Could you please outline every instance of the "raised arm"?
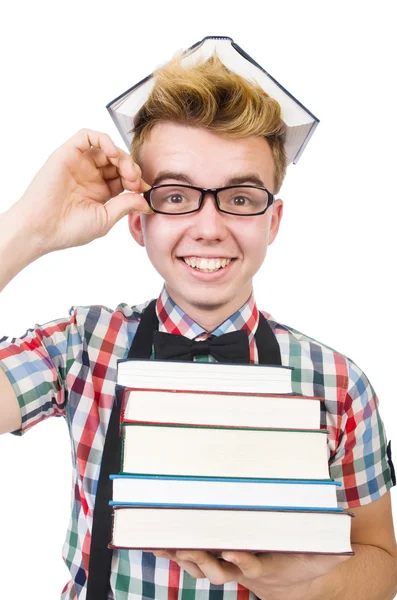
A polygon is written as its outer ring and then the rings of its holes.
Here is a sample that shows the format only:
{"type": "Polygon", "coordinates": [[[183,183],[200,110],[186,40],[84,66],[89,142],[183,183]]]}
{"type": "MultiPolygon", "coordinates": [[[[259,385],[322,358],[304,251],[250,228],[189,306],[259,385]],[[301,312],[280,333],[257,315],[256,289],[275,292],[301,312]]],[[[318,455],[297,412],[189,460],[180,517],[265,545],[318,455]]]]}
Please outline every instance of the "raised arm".
{"type": "MultiPolygon", "coordinates": [[[[116,147],[108,135],[90,130],[81,130],[66,142],[51,155],[35,177],[20,200],[0,216],[0,292],[23,269],[38,258],[53,251],[86,244],[105,235],[122,217],[135,210],[152,212],[140,193],[149,187],[141,178],[141,170],[127,153],[116,147]]],[[[18,430],[21,424],[21,415],[16,395],[8,378],[0,366],[0,433],[18,430]]]]}

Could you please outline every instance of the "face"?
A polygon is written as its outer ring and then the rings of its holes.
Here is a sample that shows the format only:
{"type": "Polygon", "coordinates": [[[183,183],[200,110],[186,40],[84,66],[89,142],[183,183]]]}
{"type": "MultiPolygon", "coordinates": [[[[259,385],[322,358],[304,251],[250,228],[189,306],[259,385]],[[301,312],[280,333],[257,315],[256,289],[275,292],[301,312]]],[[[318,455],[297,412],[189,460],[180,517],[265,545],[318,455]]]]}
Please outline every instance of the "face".
{"type": "MultiPolygon", "coordinates": [[[[129,225],[132,236],[140,245],[145,246],[150,260],[164,280],[170,296],[186,313],[199,323],[198,315],[208,313],[219,315],[219,324],[237,310],[246,302],[252,291],[252,280],[266,256],[267,248],[276,238],[282,214],[282,201],[277,199],[265,214],[257,216],[239,216],[218,212],[214,197],[206,195],[200,211],[185,215],[172,215],[133,213],[129,214],[129,225]],[[202,263],[203,258],[211,260],[202,263]]],[[[261,185],[274,192],[274,163],[270,148],[266,140],[254,137],[235,140],[228,139],[201,128],[183,126],[170,123],[157,124],[141,149],[139,162],[144,180],[151,185],[163,183],[182,183],[207,188],[216,188],[236,183],[236,177],[239,184],[261,185]]]]}

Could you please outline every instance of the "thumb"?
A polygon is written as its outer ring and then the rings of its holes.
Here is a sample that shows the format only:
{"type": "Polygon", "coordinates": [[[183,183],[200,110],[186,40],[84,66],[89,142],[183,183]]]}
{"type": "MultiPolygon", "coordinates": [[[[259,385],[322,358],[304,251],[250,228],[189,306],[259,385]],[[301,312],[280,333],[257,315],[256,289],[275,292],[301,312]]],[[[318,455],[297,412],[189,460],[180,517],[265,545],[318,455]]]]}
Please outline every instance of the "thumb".
{"type": "Polygon", "coordinates": [[[122,218],[133,211],[138,211],[150,214],[154,214],[146,200],[138,193],[129,192],[125,192],[107,202],[104,207],[108,215],[108,231],[122,218]]]}

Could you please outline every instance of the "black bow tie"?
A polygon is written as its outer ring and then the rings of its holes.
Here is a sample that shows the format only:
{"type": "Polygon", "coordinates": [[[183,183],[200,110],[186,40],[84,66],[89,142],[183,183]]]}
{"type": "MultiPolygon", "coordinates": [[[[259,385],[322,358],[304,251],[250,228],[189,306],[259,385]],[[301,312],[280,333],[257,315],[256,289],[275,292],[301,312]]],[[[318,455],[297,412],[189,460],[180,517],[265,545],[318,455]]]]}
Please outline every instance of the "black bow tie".
{"type": "Polygon", "coordinates": [[[156,359],[168,359],[192,361],[194,356],[205,355],[211,355],[219,362],[249,364],[249,352],[248,335],[246,330],[239,330],[234,332],[229,333],[218,336],[212,336],[204,341],[195,341],[180,335],[164,333],[156,331],[154,334],[154,346],[156,359]]]}

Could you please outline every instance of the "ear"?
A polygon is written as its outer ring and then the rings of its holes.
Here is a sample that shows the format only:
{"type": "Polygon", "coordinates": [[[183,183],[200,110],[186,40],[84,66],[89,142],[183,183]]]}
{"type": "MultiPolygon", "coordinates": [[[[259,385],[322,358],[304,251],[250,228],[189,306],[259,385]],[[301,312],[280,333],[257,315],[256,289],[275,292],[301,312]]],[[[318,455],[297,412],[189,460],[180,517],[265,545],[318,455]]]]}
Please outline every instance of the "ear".
{"type": "Polygon", "coordinates": [[[283,213],[283,202],[280,198],[274,201],[272,215],[270,226],[269,237],[269,245],[272,244],[276,237],[279,229],[283,213]]]}
{"type": "Polygon", "coordinates": [[[128,214],[128,223],[130,232],[135,241],[140,245],[144,247],[145,245],[142,223],[144,216],[141,212],[135,211],[128,214]]]}

